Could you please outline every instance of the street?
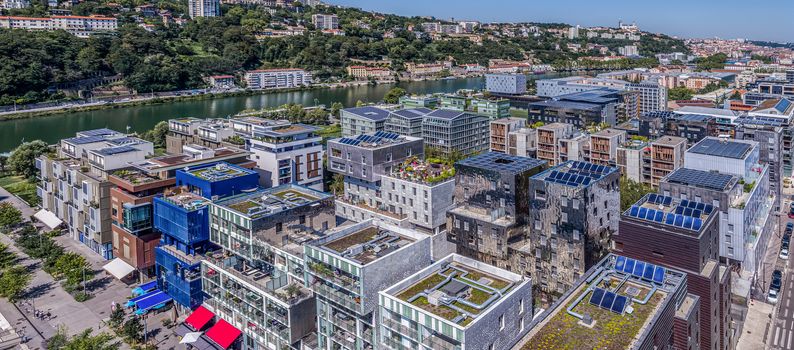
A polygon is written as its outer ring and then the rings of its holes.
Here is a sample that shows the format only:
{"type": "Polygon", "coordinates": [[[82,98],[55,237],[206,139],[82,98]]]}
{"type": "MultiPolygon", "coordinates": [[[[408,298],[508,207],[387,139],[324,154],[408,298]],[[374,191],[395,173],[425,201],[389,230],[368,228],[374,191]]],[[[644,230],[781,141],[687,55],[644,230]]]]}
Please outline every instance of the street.
{"type": "MultiPolygon", "coordinates": [[[[774,269],[780,269],[783,273],[782,285],[778,296],[778,300],[774,307],[773,318],[771,322],[767,336],[767,348],[777,350],[790,349],[794,349],[794,273],[792,273],[793,259],[789,259],[788,261],[777,258],[766,271],[767,275],[765,279],[766,283],[764,290],[768,292],[769,285],[771,278],[769,277],[774,269]]],[[[781,220],[779,228],[779,232],[772,236],[769,248],[772,251],[767,255],[778,254],[780,250],[781,240],[786,224],[794,221],[787,216],[789,206],[790,190],[784,189],[781,204],[781,220]]]]}

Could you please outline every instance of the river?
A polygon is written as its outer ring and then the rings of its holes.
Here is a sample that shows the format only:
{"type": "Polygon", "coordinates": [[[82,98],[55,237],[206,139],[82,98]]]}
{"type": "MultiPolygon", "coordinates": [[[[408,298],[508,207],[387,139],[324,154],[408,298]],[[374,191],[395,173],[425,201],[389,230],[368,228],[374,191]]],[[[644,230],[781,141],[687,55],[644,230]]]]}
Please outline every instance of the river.
{"type": "MultiPolygon", "coordinates": [[[[169,102],[162,104],[137,106],[81,112],[69,113],[0,122],[0,152],[8,152],[24,141],[40,139],[50,144],[55,143],[64,138],[72,137],[79,131],[106,127],[120,131],[141,132],[151,129],[157,122],[179,117],[214,118],[233,115],[245,109],[257,109],[275,107],[288,103],[295,103],[307,106],[318,104],[330,105],[335,102],[341,102],[347,107],[354,106],[359,100],[365,102],[378,102],[394,85],[390,84],[374,85],[293,92],[278,92],[259,95],[176,102],[169,102]]],[[[484,85],[483,77],[472,78],[409,82],[403,82],[396,84],[413,94],[422,94],[444,92],[454,92],[460,89],[482,89],[484,85]]],[[[565,75],[552,73],[547,75],[536,75],[531,78],[540,79],[565,75]]]]}

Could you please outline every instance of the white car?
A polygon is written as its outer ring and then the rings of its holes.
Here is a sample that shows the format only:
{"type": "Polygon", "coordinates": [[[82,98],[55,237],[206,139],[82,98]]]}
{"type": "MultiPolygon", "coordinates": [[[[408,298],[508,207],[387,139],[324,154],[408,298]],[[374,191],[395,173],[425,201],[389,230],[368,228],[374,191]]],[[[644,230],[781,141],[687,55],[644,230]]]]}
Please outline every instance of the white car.
{"type": "Polygon", "coordinates": [[[767,300],[771,303],[776,303],[778,300],[778,291],[774,289],[770,289],[768,295],[767,300]]]}
{"type": "Polygon", "coordinates": [[[784,260],[788,260],[789,256],[789,249],[787,248],[782,248],[779,254],[779,258],[780,258],[784,260]]]}

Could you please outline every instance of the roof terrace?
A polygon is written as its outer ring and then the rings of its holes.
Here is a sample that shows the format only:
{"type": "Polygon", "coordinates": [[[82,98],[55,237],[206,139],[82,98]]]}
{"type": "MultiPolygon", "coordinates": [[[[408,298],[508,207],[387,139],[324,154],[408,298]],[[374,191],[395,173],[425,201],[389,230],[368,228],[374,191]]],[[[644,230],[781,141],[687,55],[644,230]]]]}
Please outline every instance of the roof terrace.
{"type": "Polygon", "coordinates": [[[258,219],[269,216],[298,207],[306,205],[313,206],[318,205],[317,201],[330,197],[333,195],[296,185],[288,184],[273,188],[260,190],[250,193],[243,194],[235,196],[216,202],[217,205],[236,211],[253,219],[258,219]]]}
{"type": "Polygon", "coordinates": [[[208,205],[211,201],[199,195],[189,192],[177,192],[175,193],[166,193],[163,198],[164,201],[171,203],[180,207],[188,211],[192,211],[200,209],[208,205]]]}
{"type": "Polygon", "coordinates": [[[372,225],[367,225],[360,229],[353,231],[346,235],[322,243],[321,246],[340,254],[344,257],[355,260],[365,265],[393,252],[416,241],[414,238],[402,235],[385,228],[372,225]]]}
{"type": "Polygon", "coordinates": [[[247,155],[249,152],[241,149],[229,147],[222,147],[210,151],[208,156],[199,156],[192,154],[187,154],[169,155],[147,159],[139,162],[129,163],[133,166],[143,171],[152,172],[180,169],[192,164],[201,163],[206,163],[209,161],[219,161],[231,159],[247,155]]]}
{"type": "Polygon", "coordinates": [[[657,225],[662,225],[680,228],[697,233],[699,233],[708,219],[714,211],[713,205],[687,200],[677,200],[670,197],[651,193],[645,196],[623,213],[623,215],[640,220],[653,223],[657,225]]]}
{"type": "Polygon", "coordinates": [[[687,152],[726,158],[741,159],[746,158],[753,148],[752,144],[748,142],[743,142],[711,137],[706,137],[690,148],[687,152]]]}
{"type": "Polygon", "coordinates": [[[486,312],[490,307],[498,302],[515,285],[515,281],[510,281],[460,262],[452,262],[443,264],[420,280],[413,284],[390,294],[417,307],[464,327],[486,312]]]}
{"type": "Polygon", "coordinates": [[[329,141],[341,144],[373,149],[382,147],[389,146],[411,141],[419,140],[419,138],[404,136],[388,132],[379,131],[369,134],[363,134],[352,137],[346,137],[329,141]]]}
{"type": "Polygon", "coordinates": [[[393,170],[391,174],[392,177],[421,184],[433,185],[447,181],[454,178],[455,172],[454,167],[441,163],[429,160],[422,160],[415,157],[411,157],[402,163],[398,164],[393,170]]]}
{"type": "Polygon", "coordinates": [[[546,161],[526,157],[516,156],[495,152],[489,152],[467,158],[456,163],[456,165],[473,168],[484,169],[490,171],[505,172],[513,174],[519,174],[532,169],[545,165],[546,161]]]}
{"type": "Polygon", "coordinates": [[[229,180],[235,178],[256,173],[251,170],[230,165],[226,163],[219,163],[214,165],[191,169],[187,170],[186,172],[191,175],[201,179],[213,182],[229,180]]]}
{"type": "Polygon", "coordinates": [[[530,331],[520,344],[520,350],[573,349],[628,349],[644,341],[651,326],[655,315],[675,299],[671,296],[680,288],[684,274],[645,262],[611,254],[602,261],[601,265],[577,287],[565,295],[541,316],[542,320],[530,331]]]}

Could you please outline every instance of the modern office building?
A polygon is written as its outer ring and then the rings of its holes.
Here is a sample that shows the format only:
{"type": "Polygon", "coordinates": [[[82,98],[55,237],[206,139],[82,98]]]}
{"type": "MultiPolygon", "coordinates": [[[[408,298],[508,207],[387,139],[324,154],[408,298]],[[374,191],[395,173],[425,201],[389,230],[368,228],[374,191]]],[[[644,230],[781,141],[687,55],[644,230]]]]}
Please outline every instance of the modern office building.
{"type": "Polygon", "coordinates": [[[576,76],[563,78],[542,80],[537,81],[537,95],[543,97],[555,98],[562,95],[600,90],[605,88],[639,93],[639,114],[656,111],[667,111],[667,87],[653,82],[647,81],[639,83],[630,83],[626,81],[606,78],[592,78],[576,76]]]}
{"type": "Polygon", "coordinates": [[[529,234],[525,239],[511,245],[511,251],[514,251],[512,265],[516,265],[516,269],[532,276],[538,290],[547,301],[555,300],[572,287],[583,274],[606,255],[611,246],[611,238],[617,232],[620,202],[619,185],[620,174],[616,168],[577,161],[568,161],[534,176],[529,180],[529,234]]]}
{"type": "Polygon", "coordinates": [[[617,121],[617,108],[614,103],[602,104],[562,100],[555,99],[538,102],[528,103],[528,121],[530,124],[538,122],[549,123],[563,123],[570,124],[578,128],[583,129],[589,126],[605,123],[611,126],[615,125],[617,121]]]}
{"type": "Polygon", "coordinates": [[[454,208],[447,212],[447,239],[456,245],[458,254],[473,258],[511,271],[508,253],[509,244],[518,239],[524,239],[526,225],[530,223],[529,200],[531,195],[528,193],[530,177],[542,171],[546,162],[536,159],[513,156],[494,152],[488,152],[455,163],[455,177],[454,208]]]}
{"type": "Polygon", "coordinates": [[[260,175],[261,184],[265,187],[272,187],[292,183],[323,191],[323,158],[322,137],[317,134],[319,128],[302,124],[280,124],[278,125],[252,125],[252,136],[249,140],[251,154],[250,158],[257,163],[256,170],[260,175]]]}
{"type": "Polygon", "coordinates": [[[339,20],[337,15],[331,14],[313,14],[312,17],[312,22],[317,30],[334,30],[339,29],[339,20]]]}
{"type": "Polygon", "coordinates": [[[422,138],[422,124],[425,115],[433,111],[431,109],[423,107],[417,107],[415,108],[406,108],[391,112],[384,123],[384,131],[401,135],[422,138]]]}
{"type": "Polygon", "coordinates": [[[510,132],[516,131],[526,126],[526,120],[519,118],[500,118],[502,119],[497,119],[490,122],[490,152],[508,153],[508,136],[510,132]]]}
{"type": "MultiPolygon", "coordinates": [[[[435,234],[441,233],[446,227],[446,212],[453,206],[453,193],[455,186],[455,170],[450,166],[438,161],[432,162],[422,160],[417,157],[412,157],[399,164],[394,165],[390,173],[382,175],[380,191],[386,211],[396,216],[404,218],[412,229],[435,234]]],[[[391,221],[405,226],[405,222],[396,222],[389,216],[384,221],[391,221]]]]}
{"type": "Polygon", "coordinates": [[[426,115],[422,125],[422,137],[426,147],[432,148],[441,153],[448,155],[455,153],[465,156],[477,153],[488,149],[488,119],[471,113],[442,109],[438,109],[426,115]]]}
{"type": "Polygon", "coordinates": [[[341,110],[340,119],[340,123],[342,127],[342,136],[347,137],[363,134],[372,133],[379,131],[384,131],[385,122],[390,116],[390,112],[384,109],[374,107],[366,106],[364,107],[347,108],[341,110]]]}
{"type": "Polygon", "coordinates": [[[400,97],[399,102],[400,105],[407,109],[418,108],[422,108],[435,109],[439,103],[439,99],[434,95],[407,95],[400,97]]]}
{"type": "Polygon", "coordinates": [[[337,215],[343,218],[357,222],[372,218],[384,220],[398,226],[407,223],[408,217],[407,212],[395,214],[389,211],[383,196],[381,176],[390,174],[397,166],[412,157],[423,158],[423,146],[422,139],[413,137],[381,132],[376,133],[359,135],[353,138],[345,137],[338,139],[329,140],[327,144],[328,164],[328,170],[344,176],[344,195],[337,198],[336,205],[337,215]]]}
{"type": "Polygon", "coordinates": [[[419,349],[426,350],[479,349],[508,350],[529,331],[534,312],[531,280],[514,273],[456,254],[451,254],[379,293],[378,323],[379,327],[379,343],[385,349],[419,349]]]}
{"type": "Polygon", "coordinates": [[[485,74],[486,82],[486,90],[489,92],[494,94],[517,95],[525,94],[527,89],[526,85],[527,83],[526,76],[523,74],[485,74]]]}
{"type": "Polygon", "coordinates": [[[430,236],[413,231],[370,220],[328,231],[325,236],[304,244],[306,286],[310,287],[316,295],[317,333],[319,349],[344,349],[359,350],[381,348],[377,337],[380,298],[378,293],[414,274],[432,263],[431,249],[432,245],[430,236]]]}
{"type": "Polygon", "coordinates": [[[245,80],[249,89],[271,89],[294,88],[310,86],[313,82],[311,73],[307,72],[302,69],[290,68],[285,69],[277,69],[255,70],[245,72],[245,80]]]}
{"type": "Polygon", "coordinates": [[[188,13],[191,19],[194,19],[200,17],[216,17],[221,15],[220,8],[220,0],[188,0],[188,13]]]}
{"type": "Polygon", "coordinates": [[[40,183],[37,187],[37,194],[41,199],[41,208],[52,214],[66,225],[68,235],[73,239],[80,241],[105,259],[113,259],[111,200],[110,190],[115,186],[107,178],[116,171],[128,167],[130,162],[140,161],[153,154],[153,144],[109,129],[96,129],[77,133],[75,137],[61,140],[57,147],[55,154],[42,154],[36,161],[40,183]]]}
{"type": "Polygon", "coordinates": [[[512,349],[521,350],[606,348],[623,349],[698,349],[698,318],[699,297],[687,293],[688,281],[685,272],[614,254],[609,254],[591,268],[551,306],[535,317],[534,321],[528,325],[529,333],[512,349]],[[605,336],[606,328],[616,324],[622,325],[609,336],[605,336]]]}
{"type": "Polygon", "coordinates": [[[731,342],[730,304],[731,274],[728,268],[719,264],[719,214],[713,205],[692,200],[680,200],[661,195],[650,194],[645,196],[621,215],[619,234],[613,236],[615,253],[634,259],[643,259],[649,263],[669,269],[677,269],[687,274],[687,284],[688,292],[698,296],[700,301],[700,349],[726,349],[731,342]]]}
{"type": "Polygon", "coordinates": [[[656,111],[667,111],[668,89],[664,86],[653,82],[647,81],[646,82],[625,84],[625,90],[629,91],[640,92],[640,102],[639,109],[640,113],[644,113],[656,111]]]}

